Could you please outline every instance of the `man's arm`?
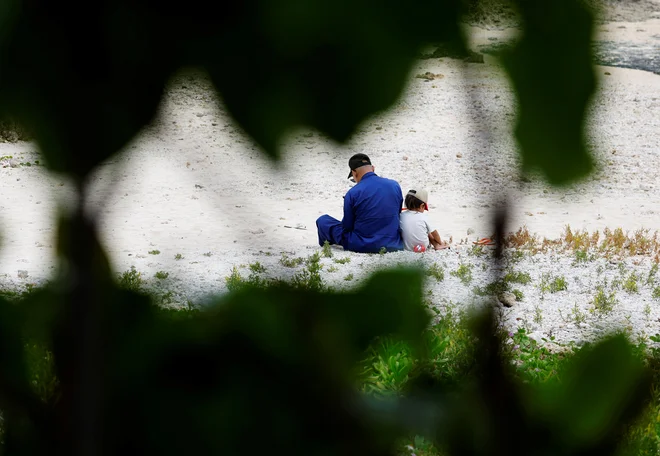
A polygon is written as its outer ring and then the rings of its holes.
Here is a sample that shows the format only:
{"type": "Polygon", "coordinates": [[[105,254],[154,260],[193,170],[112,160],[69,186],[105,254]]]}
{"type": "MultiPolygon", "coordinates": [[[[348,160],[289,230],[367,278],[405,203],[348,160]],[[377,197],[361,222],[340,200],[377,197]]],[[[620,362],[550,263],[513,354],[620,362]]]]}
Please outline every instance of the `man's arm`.
{"type": "Polygon", "coordinates": [[[354,228],[355,218],[354,210],[353,205],[353,200],[349,191],[344,197],[344,215],[342,220],[343,230],[345,232],[352,232],[354,228]]]}

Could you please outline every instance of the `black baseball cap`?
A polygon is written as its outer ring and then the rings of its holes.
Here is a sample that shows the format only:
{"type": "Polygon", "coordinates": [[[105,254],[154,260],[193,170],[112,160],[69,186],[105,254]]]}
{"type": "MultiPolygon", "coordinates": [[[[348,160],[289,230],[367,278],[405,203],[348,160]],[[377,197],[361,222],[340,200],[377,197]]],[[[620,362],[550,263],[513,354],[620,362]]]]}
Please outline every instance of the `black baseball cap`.
{"type": "Polygon", "coordinates": [[[349,160],[349,166],[351,170],[349,173],[348,178],[351,179],[351,172],[356,169],[366,165],[371,165],[371,162],[369,158],[366,154],[359,153],[352,156],[349,160]]]}

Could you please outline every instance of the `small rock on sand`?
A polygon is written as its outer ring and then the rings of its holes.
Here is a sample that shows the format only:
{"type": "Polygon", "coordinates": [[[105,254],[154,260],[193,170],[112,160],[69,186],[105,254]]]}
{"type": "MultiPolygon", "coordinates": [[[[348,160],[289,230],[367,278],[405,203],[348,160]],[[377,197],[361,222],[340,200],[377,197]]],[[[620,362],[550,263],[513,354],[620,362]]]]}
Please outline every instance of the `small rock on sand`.
{"type": "Polygon", "coordinates": [[[505,292],[498,296],[498,300],[506,307],[512,307],[514,306],[516,302],[516,298],[514,294],[509,292],[505,292]]]}

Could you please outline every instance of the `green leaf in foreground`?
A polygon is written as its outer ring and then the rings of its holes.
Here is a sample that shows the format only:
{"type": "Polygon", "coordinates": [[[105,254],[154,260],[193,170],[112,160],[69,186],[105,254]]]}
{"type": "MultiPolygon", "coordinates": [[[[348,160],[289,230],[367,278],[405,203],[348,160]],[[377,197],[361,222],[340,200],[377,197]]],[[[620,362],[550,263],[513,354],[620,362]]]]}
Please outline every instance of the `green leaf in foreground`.
{"type": "Polygon", "coordinates": [[[552,184],[562,184],[586,175],[592,170],[593,162],[585,141],[584,122],[588,103],[596,88],[595,76],[592,61],[591,43],[593,16],[581,2],[573,0],[556,0],[547,2],[519,1],[518,4],[523,22],[522,36],[511,52],[504,53],[503,62],[516,91],[519,105],[516,135],[521,149],[524,171],[539,169],[552,184]]]}
{"type": "Polygon", "coordinates": [[[606,448],[616,446],[626,426],[641,410],[649,390],[649,379],[640,360],[633,355],[632,348],[622,335],[602,342],[590,349],[585,349],[576,356],[561,375],[562,379],[561,383],[546,385],[540,403],[541,415],[553,421],[557,439],[569,448],[597,451],[601,454],[607,454],[606,448]]]}

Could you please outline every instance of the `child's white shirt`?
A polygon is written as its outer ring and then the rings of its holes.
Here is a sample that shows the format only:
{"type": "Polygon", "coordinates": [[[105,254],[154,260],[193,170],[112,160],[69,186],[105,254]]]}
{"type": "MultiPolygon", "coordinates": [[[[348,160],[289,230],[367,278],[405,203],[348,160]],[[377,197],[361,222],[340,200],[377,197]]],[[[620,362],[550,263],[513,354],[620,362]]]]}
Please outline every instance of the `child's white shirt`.
{"type": "Polygon", "coordinates": [[[426,213],[408,210],[400,212],[400,226],[404,245],[404,249],[412,251],[416,245],[421,245],[425,247],[429,244],[428,234],[436,230],[430,225],[426,213]]]}

